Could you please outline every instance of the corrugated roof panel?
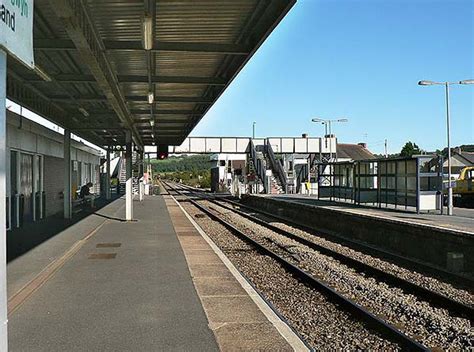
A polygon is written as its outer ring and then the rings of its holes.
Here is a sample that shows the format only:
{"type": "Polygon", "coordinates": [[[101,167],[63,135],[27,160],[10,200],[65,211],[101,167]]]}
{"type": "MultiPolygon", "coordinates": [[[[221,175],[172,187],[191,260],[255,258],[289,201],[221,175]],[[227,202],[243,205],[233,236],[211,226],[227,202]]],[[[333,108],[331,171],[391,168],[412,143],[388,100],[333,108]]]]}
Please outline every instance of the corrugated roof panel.
{"type": "MultiPolygon", "coordinates": [[[[134,131],[131,120],[137,116],[128,115],[128,111],[134,112],[151,108],[145,99],[150,90],[154,91],[157,97],[152,109],[170,113],[156,116],[163,121],[185,121],[180,130],[166,130],[156,132],[165,143],[179,144],[216,100],[258,47],[293,4],[295,0],[156,0],[156,9],[148,9],[156,13],[154,27],[157,46],[151,54],[142,48],[142,19],[145,13],[145,0],[67,0],[35,0],[34,30],[36,62],[53,81],[47,82],[12,59],[8,61],[10,79],[7,89],[8,96],[55,122],[73,130],[77,127],[86,128],[91,132],[77,132],[82,137],[99,144],[116,143],[110,138],[119,135],[118,143],[123,143],[123,133],[117,133],[117,129],[126,126],[134,131]],[[100,114],[87,116],[79,112],[79,107],[100,114]],[[107,135],[102,132],[104,124],[111,129],[107,135]],[[62,11],[64,6],[71,6],[70,11],[62,11]]],[[[139,117],[146,119],[146,114],[139,117]]]]}

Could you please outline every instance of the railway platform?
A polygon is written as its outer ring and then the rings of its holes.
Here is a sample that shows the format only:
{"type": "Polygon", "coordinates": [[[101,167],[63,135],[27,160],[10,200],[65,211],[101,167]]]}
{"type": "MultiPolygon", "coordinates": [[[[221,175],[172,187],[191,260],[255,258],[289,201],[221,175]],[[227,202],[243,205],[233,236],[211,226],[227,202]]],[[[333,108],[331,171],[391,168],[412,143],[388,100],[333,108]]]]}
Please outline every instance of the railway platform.
{"type": "Polygon", "coordinates": [[[471,254],[474,249],[474,211],[470,209],[464,209],[456,208],[454,216],[434,214],[420,214],[384,209],[357,206],[349,204],[319,200],[313,197],[297,195],[252,195],[243,198],[242,202],[249,206],[277,215],[282,218],[311,228],[321,233],[338,236],[349,241],[354,241],[360,244],[368,244],[383,250],[388,255],[395,255],[457,274],[470,279],[474,278],[474,260],[471,254]]]}
{"type": "Polygon", "coordinates": [[[394,209],[376,208],[368,206],[362,206],[339,202],[334,202],[326,200],[319,200],[315,197],[299,195],[270,195],[271,198],[300,203],[345,212],[377,218],[382,218],[388,221],[393,221],[408,222],[412,224],[416,224],[438,228],[463,232],[472,234],[474,237],[474,209],[460,208],[454,208],[453,216],[429,213],[422,213],[418,214],[413,212],[405,212],[402,207],[398,210],[394,209]]]}
{"type": "Polygon", "coordinates": [[[303,346],[291,331],[239,275],[199,232],[170,196],[149,196],[141,202],[135,201],[135,218],[132,222],[123,220],[125,201],[122,197],[115,200],[33,247],[10,260],[8,267],[9,351],[152,351],[171,350],[175,351],[252,350],[305,350],[303,346]]]}

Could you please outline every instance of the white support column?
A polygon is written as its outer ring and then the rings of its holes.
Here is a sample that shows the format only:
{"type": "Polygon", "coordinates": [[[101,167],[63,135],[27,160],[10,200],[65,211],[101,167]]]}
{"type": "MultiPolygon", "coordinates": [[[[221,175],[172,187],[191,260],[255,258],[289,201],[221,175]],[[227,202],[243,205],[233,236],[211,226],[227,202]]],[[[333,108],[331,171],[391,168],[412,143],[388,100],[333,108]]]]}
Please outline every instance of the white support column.
{"type": "Polygon", "coordinates": [[[8,351],[8,339],[7,326],[8,322],[7,315],[7,286],[6,263],[6,182],[6,84],[7,56],[5,52],[0,49],[0,201],[0,286],[0,351],[8,351]]]}
{"type": "Polygon", "coordinates": [[[64,133],[64,193],[63,191],[64,197],[64,218],[68,219],[72,218],[72,201],[71,172],[71,133],[69,130],[65,130],[64,133]]]}
{"type": "Polygon", "coordinates": [[[109,200],[111,199],[110,182],[110,175],[111,167],[110,162],[111,160],[110,155],[110,151],[111,150],[107,149],[106,154],[106,174],[105,181],[106,195],[106,199],[109,200]]]}
{"type": "Polygon", "coordinates": [[[125,157],[126,161],[126,220],[129,221],[133,220],[133,200],[132,177],[132,142],[131,133],[128,129],[126,132],[126,153],[125,157]]]}

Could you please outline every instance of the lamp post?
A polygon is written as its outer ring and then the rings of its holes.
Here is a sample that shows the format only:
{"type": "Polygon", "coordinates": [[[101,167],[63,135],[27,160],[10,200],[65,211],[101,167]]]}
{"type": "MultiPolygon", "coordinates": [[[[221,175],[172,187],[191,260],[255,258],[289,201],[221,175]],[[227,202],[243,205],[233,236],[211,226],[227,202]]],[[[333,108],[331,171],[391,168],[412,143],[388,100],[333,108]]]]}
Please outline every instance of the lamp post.
{"type": "MultiPolygon", "coordinates": [[[[311,122],[321,123],[326,126],[325,127],[325,138],[327,137],[328,133],[328,128],[329,130],[329,137],[332,138],[332,123],[335,122],[348,122],[348,118],[328,119],[316,118],[312,118],[311,122]]],[[[332,144],[330,139],[329,149],[330,151],[330,161],[332,158],[332,144]]]]}
{"type": "Polygon", "coordinates": [[[453,197],[451,181],[451,158],[450,135],[450,120],[449,87],[450,85],[463,84],[474,84],[474,79],[464,80],[456,82],[438,82],[422,80],[418,82],[418,85],[424,86],[435,85],[445,85],[446,109],[447,138],[448,160],[448,203],[447,207],[448,215],[453,215],[453,197]]]}
{"type": "Polygon", "coordinates": [[[252,138],[255,139],[255,132],[256,122],[254,121],[252,125],[252,138]]]}

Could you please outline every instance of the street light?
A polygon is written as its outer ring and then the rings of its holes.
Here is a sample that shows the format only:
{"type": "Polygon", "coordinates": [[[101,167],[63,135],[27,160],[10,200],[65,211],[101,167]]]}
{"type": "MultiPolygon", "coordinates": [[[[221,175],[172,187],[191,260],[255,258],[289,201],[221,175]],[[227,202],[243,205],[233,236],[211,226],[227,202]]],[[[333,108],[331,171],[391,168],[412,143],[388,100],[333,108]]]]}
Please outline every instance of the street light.
{"type": "MultiPolygon", "coordinates": [[[[325,139],[328,135],[328,127],[329,129],[329,136],[331,139],[332,135],[332,123],[335,122],[339,122],[343,123],[344,122],[348,122],[348,118],[328,119],[324,119],[316,117],[312,118],[312,122],[321,123],[326,126],[325,127],[325,139]]],[[[332,158],[332,145],[331,141],[329,146],[330,152],[330,161],[332,158]]]]}
{"type": "Polygon", "coordinates": [[[469,79],[467,80],[463,80],[456,82],[438,82],[423,80],[419,81],[418,85],[424,86],[435,85],[444,85],[445,87],[446,104],[447,126],[447,138],[448,160],[448,215],[453,215],[453,195],[451,181],[451,158],[450,135],[450,118],[449,95],[449,86],[458,84],[461,85],[470,84],[474,84],[474,79],[469,79]]]}
{"type": "Polygon", "coordinates": [[[253,131],[252,135],[253,137],[251,138],[255,139],[255,132],[256,122],[254,121],[252,125],[252,133],[253,131]]]}

